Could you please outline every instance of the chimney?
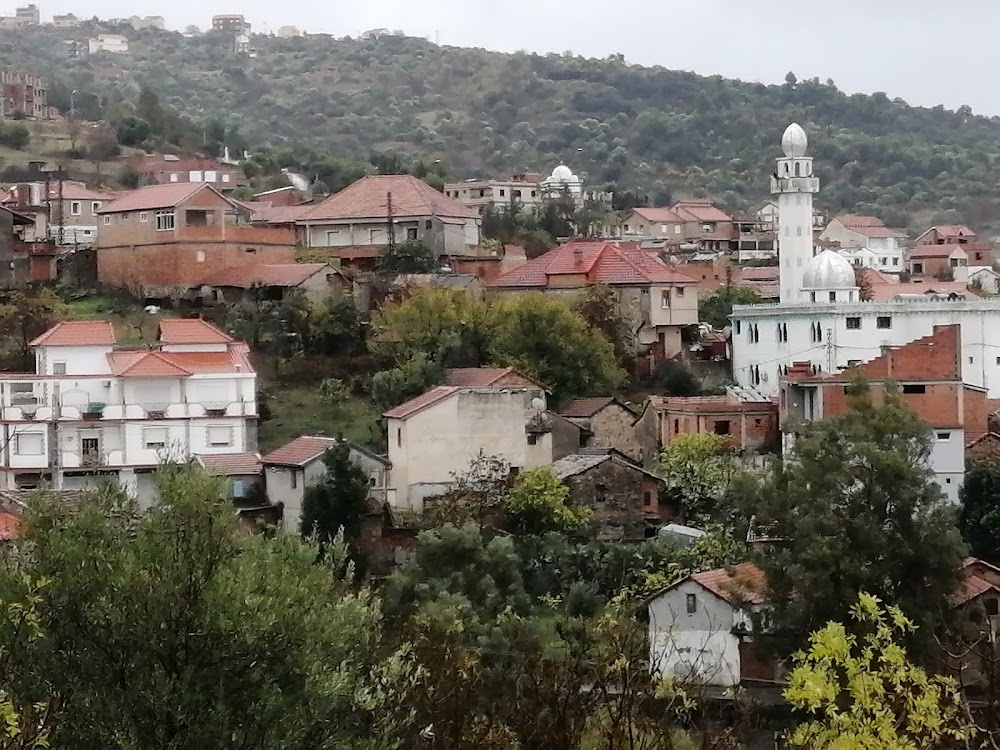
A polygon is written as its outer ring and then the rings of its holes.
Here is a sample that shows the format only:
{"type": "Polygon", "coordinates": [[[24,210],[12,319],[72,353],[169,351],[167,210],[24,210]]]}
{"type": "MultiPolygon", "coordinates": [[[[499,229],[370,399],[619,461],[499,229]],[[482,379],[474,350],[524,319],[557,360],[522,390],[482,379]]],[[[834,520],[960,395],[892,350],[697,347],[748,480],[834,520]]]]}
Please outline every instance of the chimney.
{"type": "Polygon", "coordinates": [[[581,249],[578,245],[573,247],[574,263],[581,263],[583,255],[582,248],[581,249]]]}

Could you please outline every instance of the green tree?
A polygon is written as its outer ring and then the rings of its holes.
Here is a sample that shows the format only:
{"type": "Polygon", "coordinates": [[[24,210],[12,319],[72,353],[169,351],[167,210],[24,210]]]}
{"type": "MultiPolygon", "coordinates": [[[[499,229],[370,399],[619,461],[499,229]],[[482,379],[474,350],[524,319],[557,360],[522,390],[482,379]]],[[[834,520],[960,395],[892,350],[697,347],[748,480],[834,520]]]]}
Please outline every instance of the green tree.
{"type": "Polygon", "coordinates": [[[388,724],[397,719],[395,686],[411,679],[403,657],[380,652],[382,633],[379,607],[368,591],[356,591],[335,572],[343,569],[344,547],[331,545],[324,564],[317,564],[318,548],[288,535],[267,536],[241,534],[220,480],[186,467],[165,467],[156,478],[159,500],[144,514],[111,489],[85,498],[78,510],[41,497],[31,505],[20,560],[0,571],[0,587],[5,593],[21,589],[24,572],[34,580],[49,580],[37,605],[43,637],[19,650],[11,661],[14,690],[33,701],[57,691],[52,744],[58,747],[184,748],[304,748],[378,747],[397,733],[388,724]]]}
{"type": "Polygon", "coordinates": [[[569,488],[560,480],[551,467],[545,466],[523,471],[502,503],[508,524],[512,531],[519,534],[537,535],[552,531],[571,533],[579,530],[589,521],[591,514],[588,509],[572,507],[569,503],[569,488]]]}
{"type": "Polygon", "coordinates": [[[782,463],[760,477],[749,476],[741,489],[747,511],[770,536],[785,540],[758,557],[771,591],[768,614],[773,628],[769,639],[778,652],[787,654],[802,646],[801,635],[818,630],[830,621],[845,622],[861,591],[894,603],[922,629],[925,639],[930,638],[949,614],[948,598],[956,591],[964,548],[948,507],[928,465],[932,436],[929,429],[905,404],[897,388],[887,387],[876,404],[867,385],[858,382],[853,387],[849,412],[799,428],[794,434],[794,447],[782,463]]]}
{"type": "Polygon", "coordinates": [[[421,353],[415,355],[411,360],[399,366],[378,372],[372,377],[371,386],[372,399],[381,409],[388,409],[420,394],[442,381],[444,374],[443,368],[426,355],[421,353]]]}
{"type": "Polygon", "coordinates": [[[316,342],[326,353],[341,356],[351,356],[362,350],[364,345],[363,327],[359,313],[352,298],[345,294],[335,294],[329,296],[322,307],[318,310],[314,336],[316,342]]]}
{"type": "Polygon", "coordinates": [[[714,522],[731,521],[729,510],[724,503],[736,471],[736,463],[727,443],[727,437],[709,433],[676,435],[666,446],[660,456],[656,471],[666,482],[668,495],[679,503],[688,522],[698,525],[714,522]]]}
{"type": "Polygon", "coordinates": [[[322,544],[327,545],[335,541],[342,531],[346,541],[355,542],[360,534],[362,521],[367,511],[368,481],[363,471],[352,461],[350,445],[341,439],[323,455],[325,472],[318,482],[306,488],[303,499],[301,526],[301,532],[304,537],[314,537],[322,544]]]}
{"type": "Polygon", "coordinates": [[[31,133],[28,127],[22,122],[9,122],[7,123],[0,123],[0,144],[19,150],[25,148],[31,141],[31,133]]]}
{"type": "Polygon", "coordinates": [[[909,661],[906,651],[901,642],[916,628],[898,607],[884,608],[877,597],[862,592],[849,613],[855,625],[851,629],[838,622],[831,622],[810,636],[808,649],[794,656],[794,667],[784,694],[791,706],[810,717],[791,732],[789,746],[817,750],[892,749],[899,750],[930,750],[969,746],[965,741],[973,737],[973,729],[966,720],[961,698],[953,681],[945,677],[933,676],[909,661]],[[859,637],[851,630],[865,633],[859,637]]]}
{"type": "Polygon", "coordinates": [[[248,297],[226,309],[225,326],[233,336],[250,344],[252,348],[282,357],[293,358],[301,355],[312,345],[316,332],[316,316],[312,305],[301,291],[286,295],[279,301],[248,297]]]}
{"type": "Polygon", "coordinates": [[[124,146],[137,147],[143,144],[152,134],[152,129],[149,122],[141,118],[133,116],[128,116],[119,121],[116,127],[116,136],[118,143],[124,146]]]}
{"type": "Polygon", "coordinates": [[[68,308],[59,296],[49,289],[37,286],[33,286],[23,289],[10,291],[0,296],[0,330],[8,351],[20,360],[20,367],[29,368],[33,360],[30,350],[30,342],[67,316],[68,308]]]}
{"type": "Polygon", "coordinates": [[[614,290],[606,285],[596,285],[588,288],[576,304],[575,310],[592,330],[604,336],[613,345],[617,361],[626,366],[635,356],[634,340],[631,333],[628,319],[623,315],[614,290]]]}
{"type": "Polygon", "coordinates": [[[975,462],[967,469],[963,485],[960,491],[961,503],[959,526],[963,537],[970,546],[972,554],[993,563],[1000,562],[1000,461],[991,460],[975,462]]]}
{"type": "Polygon", "coordinates": [[[686,362],[679,360],[664,360],[656,365],[653,375],[653,381],[665,396],[695,396],[701,392],[701,381],[690,366],[686,362]]]}
{"type": "Polygon", "coordinates": [[[385,252],[378,260],[377,266],[379,271],[411,274],[428,273],[436,271],[439,266],[436,255],[431,248],[421,241],[416,239],[412,239],[386,248],[385,252]]]}
{"type": "Polygon", "coordinates": [[[715,293],[699,300],[699,320],[710,324],[715,328],[720,329],[729,325],[729,319],[734,305],[755,304],[761,302],[761,296],[755,291],[746,287],[734,286],[727,286],[715,293]]]}

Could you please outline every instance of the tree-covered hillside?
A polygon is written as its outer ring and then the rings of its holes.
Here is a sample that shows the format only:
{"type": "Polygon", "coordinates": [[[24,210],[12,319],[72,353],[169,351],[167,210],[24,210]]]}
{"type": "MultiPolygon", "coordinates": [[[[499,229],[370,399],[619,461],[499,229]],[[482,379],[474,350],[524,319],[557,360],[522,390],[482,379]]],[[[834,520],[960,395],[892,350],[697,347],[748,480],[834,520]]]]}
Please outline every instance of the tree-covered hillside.
{"type": "Polygon", "coordinates": [[[99,29],[91,24],[74,30],[41,28],[0,32],[0,63],[36,69],[64,85],[54,87],[57,99],[78,88],[78,102],[87,102],[90,93],[134,101],[142,84],[198,122],[217,117],[238,125],[253,144],[310,143],[339,158],[365,157],[373,150],[441,159],[455,176],[467,177],[519,170],[544,171],[564,160],[593,183],[642,188],[658,201],[683,193],[708,194],[737,209],[764,197],[782,129],[790,119],[804,124],[810,136],[827,207],[877,211],[894,223],[906,223],[914,211],[956,209],[965,219],[981,225],[1000,215],[997,169],[1000,164],[1000,118],[975,117],[966,107],[958,112],[910,107],[883,94],[846,96],[830,82],[794,81],[775,87],[628,64],[618,55],[602,60],[553,55],[513,54],[437,46],[423,39],[392,36],[363,40],[319,36],[291,39],[254,36],[255,57],[236,56],[226,35],[214,33],[188,38],[174,32],[127,30],[132,52],[70,59],[62,39],[84,40],[99,29]]]}

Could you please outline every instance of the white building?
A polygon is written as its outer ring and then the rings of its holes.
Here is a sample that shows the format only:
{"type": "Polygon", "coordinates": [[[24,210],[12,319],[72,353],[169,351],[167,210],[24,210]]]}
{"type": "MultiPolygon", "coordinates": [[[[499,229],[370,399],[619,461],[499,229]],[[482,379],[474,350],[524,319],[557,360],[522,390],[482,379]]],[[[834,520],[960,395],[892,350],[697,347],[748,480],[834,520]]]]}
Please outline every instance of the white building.
{"type": "Polygon", "coordinates": [[[127,53],[129,48],[128,43],[128,38],[123,35],[115,34],[98,34],[97,38],[90,38],[88,41],[89,50],[90,54],[95,54],[100,52],[115,53],[127,53]]]}
{"type": "Polygon", "coordinates": [[[885,346],[899,346],[932,333],[935,324],[960,323],[965,383],[987,388],[990,398],[1000,397],[1000,339],[993,333],[1000,329],[1000,303],[994,300],[972,300],[917,296],[889,301],[861,302],[852,265],[832,249],[815,254],[811,238],[804,230],[812,221],[812,200],[819,187],[806,154],[805,132],[793,123],[781,141],[786,155],[778,159],[778,175],[772,178],[772,192],[777,195],[780,210],[778,221],[781,303],[733,307],[731,348],[734,378],[740,385],[753,387],[770,396],[777,395],[779,378],[794,362],[807,361],[818,371],[832,372],[877,357],[885,346]]]}
{"type": "Polygon", "coordinates": [[[396,506],[421,512],[425,498],[441,494],[451,488],[457,475],[463,473],[480,454],[502,458],[514,469],[521,470],[551,464],[553,459],[552,435],[545,422],[545,393],[539,388],[516,387],[480,388],[465,388],[457,386],[438,386],[386,412],[390,469],[389,481],[390,499],[396,506]]]}
{"type": "Polygon", "coordinates": [[[820,239],[838,245],[840,253],[855,266],[873,268],[887,274],[899,275],[905,268],[904,259],[904,244],[907,238],[903,231],[886,227],[881,219],[873,216],[844,214],[836,217],[830,222],[820,235],[820,239]]]}
{"type": "Polygon", "coordinates": [[[549,176],[540,182],[540,186],[542,197],[547,200],[555,200],[567,195],[571,196],[579,206],[586,201],[590,200],[602,203],[610,203],[612,198],[610,193],[585,190],[583,178],[574,173],[566,164],[559,164],[549,176]]]}
{"type": "Polygon", "coordinates": [[[33,488],[45,484],[57,489],[82,489],[103,478],[115,478],[144,504],[153,498],[152,472],[164,461],[188,462],[193,455],[239,454],[256,451],[256,375],[248,358],[248,347],[201,320],[163,319],[154,347],[135,350],[118,349],[112,324],[105,321],[73,321],[60,323],[33,341],[35,373],[0,373],[0,408],[4,417],[0,430],[0,488],[33,488]]]}

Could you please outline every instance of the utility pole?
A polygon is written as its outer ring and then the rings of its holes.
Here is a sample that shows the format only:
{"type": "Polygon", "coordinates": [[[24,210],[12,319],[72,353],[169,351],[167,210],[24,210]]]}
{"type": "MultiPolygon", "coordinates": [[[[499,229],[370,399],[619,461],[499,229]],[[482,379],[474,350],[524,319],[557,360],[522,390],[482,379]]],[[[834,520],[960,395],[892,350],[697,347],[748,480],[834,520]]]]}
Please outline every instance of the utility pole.
{"type": "Polygon", "coordinates": [[[64,195],[64,185],[65,179],[63,165],[59,163],[57,174],[58,183],[57,184],[58,208],[59,221],[58,224],[58,245],[62,246],[64,241],[65,216],[64,195]]]}
{"type": "Polygon", "coordinates": [[[388,247],[391,251],[395,246],[395,230],[392,200],[392,196],[391,192],[387,192],[387,218],[388,240],[388,247]]]}

